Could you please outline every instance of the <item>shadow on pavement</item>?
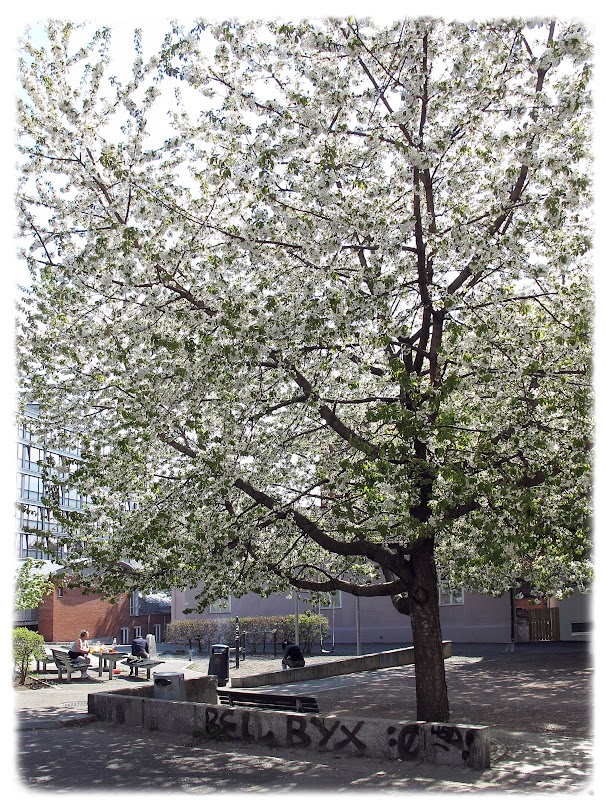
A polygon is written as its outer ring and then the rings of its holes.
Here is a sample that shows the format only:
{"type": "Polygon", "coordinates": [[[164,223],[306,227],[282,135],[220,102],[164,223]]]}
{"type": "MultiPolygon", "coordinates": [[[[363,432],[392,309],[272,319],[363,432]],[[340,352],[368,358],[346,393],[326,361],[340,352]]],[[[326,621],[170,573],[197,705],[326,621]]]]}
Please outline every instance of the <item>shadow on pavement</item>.
{"type": "MultiPolygon", "coordinates": [[[[590,737],[592,728],[592,671],[590,655],[585,651],[560,655],[547,652],[543,654],[534,651],[530,654],[500,654],[494,657],[452,657],[445,662],[452,722],[485,725],[509,730],[586,738],[590,737]]],[[[322,712],[367,716],[414,719],[416,709],[414,668],[395,668],[371,673],[356,674],[340,679],[340,686],[327,680],[315,683],[313,689],[322,712]]]]}

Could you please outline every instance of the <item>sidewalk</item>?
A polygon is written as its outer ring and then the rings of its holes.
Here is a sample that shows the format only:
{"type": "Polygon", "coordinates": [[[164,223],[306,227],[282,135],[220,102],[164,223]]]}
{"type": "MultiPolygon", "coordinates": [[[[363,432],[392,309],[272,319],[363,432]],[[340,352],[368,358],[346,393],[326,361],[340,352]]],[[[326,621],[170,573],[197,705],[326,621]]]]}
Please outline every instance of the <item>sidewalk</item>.
{"type": "MultiPolygon", "coordinates": [[[[592,788],[591,659],[585,646],[560,648],[543,643],[540,647],[509,649],[502,645],[456,646],[446,666],[453,722],[490,725],[493,742],[493,766],[484,772],[361,758],[343,758],[299,751],[205,741],[102,723],[87,724],[86,693],[132,686],[133,680],[122,676],[99,683],[73,680],[70,685],[16,693],[19,763],[23,783],[31,788],[74,789],[73,768],[61,745],[52,740],[55,733],[69,733],[69,742],[78,748],[78,764],[86,774],[87,788],[172,789],[190,794],[220,790],[287,792],[330,789],[336,792],[365,789],[465,792],[493,791],[582,795],[592,788]]],[[[414,716],[414,670],[410,667],[360,673],[280,687],[280,691],[314,692],[323,713],[381,717],[414,716]]],[[[240,665],[239,673],[279,668],[279,659],[250,657],[240,665]]],[[[187,678],[201,673],[190,670],[188,659],[166,659],[163,671],[183,670],[187,678]]]]}

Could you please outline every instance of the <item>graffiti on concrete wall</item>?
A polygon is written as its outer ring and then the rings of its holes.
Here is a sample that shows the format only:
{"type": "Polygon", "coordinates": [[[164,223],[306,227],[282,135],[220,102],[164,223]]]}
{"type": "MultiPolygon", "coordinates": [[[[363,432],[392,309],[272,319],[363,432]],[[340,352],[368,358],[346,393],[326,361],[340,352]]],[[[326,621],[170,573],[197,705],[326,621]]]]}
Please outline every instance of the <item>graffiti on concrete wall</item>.
{"type": "Polygon", "coordinates": [[[467,761],[470,755],[470,751],[478,734],[472,729],[467,729],[464,735],[459,727],[452,725],[441,725],[435,724],[431,726],[429,738],[426,742],[430,746],[436,747],[448,753],[452,753],[455,750],[459,752],[463,761],[467,761]]]}
{"type": "Polygon", "coordinates": [[[273,744],[276,740],[273,730],[261,735],[256,730],[257,724],[255,715],[252,711],[229,708],[225,709],[212,707],[206,707],[206,728],[211,730],[219,730],[236,739],[240,739],[249,742],[255,741],[273,744]]]}
{"type": "Polygon", "coordinates": [[[351,728],[335,718],[331,727],[326,727],[327,719],[311,718],[300,716],[286,715],[286,734],[287,746],[302,746],[308,748],[313,745],[317,745],[321,749],[331,749],[339,751],[351,744],[358,752],[364,753],[368,746],[357,736],[365,722],[360,720],[351,728]],[[331,739],[333,743],[329,746],[331,739]]]}
{"type": "Polygon", "coordinates": [[[411,724],[400,728],[398,732],[398,727],[388,726],[386,731],[389,736],[395,736],[389,738],[388,743],[389,747],[397,747],[398,757],[403,760],[414,760],[419,756],[421,749],[420,726],[417,724],[411,724]]]}
{"type": "MultiPolygon", "coordinates": [[[[367,752],[369,744],[377,742],[377,731],[362,719],[349,720],[326,717],[274,713],[265,717],[265,722],[275,726],[275,722],[283,721],[279,729],[261,729],[258,711],[240,708],[216,707],[208,706],[206,710],[206,729],[223,731],[235,739],[273,744],[279,742],[276,735],[280,734],[284,746],[348,752],[357,755],[363,755],[367,752]],[[372,739],[369,738],[368,732],[372,732],[372,739]]],[[[420,731],[421,724],[415,723],[395,726],[390,725],[385,728],[383,741],[386,748],[397,750],[397,757],[403,760],[416,760],[422,751],[422,741],[420,731]]]]}
{"type": "Polygon", "coordinates": [[[483,769],[490,767],[490,728],[447,724],[322,715],[310,715],[268,710],[258,710],[192,702],[155,702],[151,699],[107,693],[94,695],[89,704],[89,710],[104,720],[169,731],[183,727],[182,731],[200,731],[206,728],[209,737],[221,737],[266,745],[336,752],[358,756],[381,757],[406,761],[433,763],[483,769]]]}

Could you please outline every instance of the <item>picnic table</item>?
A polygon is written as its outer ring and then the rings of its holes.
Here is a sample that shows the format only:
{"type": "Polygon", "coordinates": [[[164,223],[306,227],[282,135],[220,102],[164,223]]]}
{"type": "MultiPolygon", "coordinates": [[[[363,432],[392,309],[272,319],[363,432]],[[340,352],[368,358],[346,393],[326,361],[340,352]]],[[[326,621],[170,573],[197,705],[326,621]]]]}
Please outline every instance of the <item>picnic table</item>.
{"type": "Polygon", "coordinates": [[[121,660],[128,656],[128,653],[122,652],[118,652],[114,650],[96,650],[90,649],[89,653],[94,656],[99,658],[98,676],[101,678],[104,668],[108,668],[109,672],[109,680],[113,679],[113,671],[116,664],[121,660]]]}

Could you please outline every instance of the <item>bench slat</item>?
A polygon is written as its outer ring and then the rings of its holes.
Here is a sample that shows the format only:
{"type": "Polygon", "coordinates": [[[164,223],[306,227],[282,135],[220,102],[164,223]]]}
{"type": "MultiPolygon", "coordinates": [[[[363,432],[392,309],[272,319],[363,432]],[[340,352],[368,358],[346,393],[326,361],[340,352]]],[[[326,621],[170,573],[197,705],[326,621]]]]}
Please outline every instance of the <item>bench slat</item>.
{"type": "Polygon", "coordinates": [[[151,668],[164,663],[164,660],[157,660],[141,658],[137,660],[130,661],[126,658],[121,661],[123,665],[128,665],[131,670],[134,670],[134,675],[138,676],[138,668],[144,668],[147,672],[147,679],[151,679],[151,668]]]}
{"type": "Polygon", "coordinates": [[[87,672],[92,663],[77,663],[70,659],[68,653],[57,649],[51,649],[52,655],[57,668],[59,680],[61,680],[63,672],[66,673],[68,681],[71,681],[71,674],[75,672],[87,672]]]}
{"type": "Polygon", "coordinates": [[[292,709],[298,712],[320,712],[315,697],[250,691],[237,691],[218,687],[217,692],[220,703],[232,706],[255,707],[262,709],[292,709]]]}

